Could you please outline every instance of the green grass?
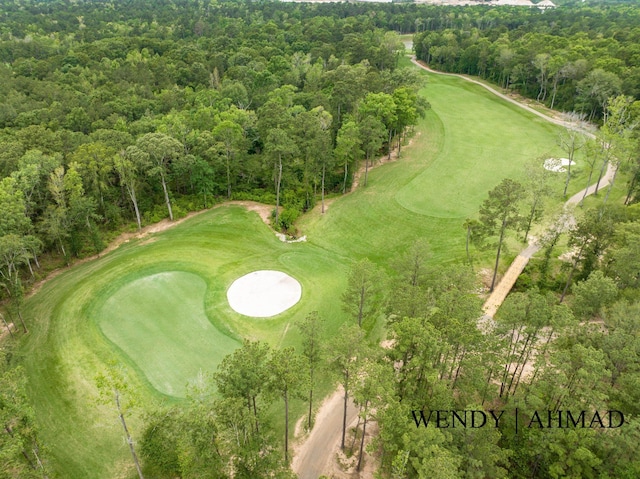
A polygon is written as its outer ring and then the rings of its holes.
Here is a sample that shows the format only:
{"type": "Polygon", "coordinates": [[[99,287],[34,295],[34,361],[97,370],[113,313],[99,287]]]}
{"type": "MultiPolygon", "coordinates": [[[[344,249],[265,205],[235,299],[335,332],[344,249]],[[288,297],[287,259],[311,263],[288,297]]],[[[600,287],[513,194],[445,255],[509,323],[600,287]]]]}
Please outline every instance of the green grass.
{"type": "Polygon", "coordinates": [[[542,157],[549,157],[560,154],[554,140],[559,129],[541,119],[536,119],[520,108],[507,102],[496,102],[494,95],[462,79],[454,79],[431,75],[425,93],[442,126],[444,139],[440,152],[427,169],[398,191],[396,198],[400,205],[409,210],[423,215],[445,218],[461,218],[474,215],[479,205],[486,197],[487,191],[504,177],[523,178],[523,165],[527,160],[542,157]]]}
{"type": "Polygon", "coordinates": [[[198,379],[200,371],[212,372],[224,356],[238,346],[242,338],[263,339],[274,346],[296,344],[300,339],[291,323],[316,309],[326,318],[330,331],[335,331],[342,320],[339,302],[326,299],[340,297],[348,265],[309,244],[286,244],[279,241],[257,215],[236,206],[215,209],[195,217],[169,231],[152,236],[151,240],[133,241],[98,260],[76,266],[46,284],[26,304],[26,317],[31,320],[31,332],[21,349],[28,372],[30,393],[42,428],[42,436],[54,460],[54,469],[64,478],[114,477],[121,466],[114,458],[127,462],[127,451],[122,445],[115,413],[107,408],[97,408],[94,378],[107,361],[114,359],[128,366],[130,383],[141,396],[141,404],[178,401],[185,395],[185,385],[198,379]],[[301,281],[303,292],[302,300],[286,312],[271,318],[248,318],[235,313],[226,302],[226,290],[234,280],[254,269],[279,269],[301,281]]]}
{"type": "MultiPolygon", "coordinates": [[[[299,224],[311,242],[346,258],[368,257],[385,265],[417,238],[425,238],[430,244],[433,262],[457,261],[464,256],[465,232],[462,225],[466,217],[476,217],[479,205],[487,196],[487,192],[506,177],[524,180],[524,164],[529,160],[563,155],[556,143],[560,128],[495,96],[481,87],[453,77],[428,74],[428,83],[422,91],[433,107],[417,128],[418,133],[410,147],[405,149],[401,161],[385,164],[371,171],[368,186],[335,200],[324,217],[316,212],[303,218],[299,224]]],[[[559,200],[565,176],[559,173],[554,181],[559,200]]],[[[580,182],[573,180],[572,187],[580,182]]]]}
{"type": "Polygon", "coordinates": [[[204,302],[207,286],[202,278],[192,273],[171,271],[151,275],[127,282],[104,302],[97,312],[96,318],[103,333],[132,363],[136,364],[153,388],[167,395],[184,396],[186,392],[186,382],[195,380],[204,371],[209,369],[207,362],[202,359],[220,358],[229,354],[239,346],[239,341],[220,332],[207,317],[204,307],[204,302]]]}
{"type": "MultiPolygon", "coordinates": [[[[221,359],[245,338],[265,340],[274,346],[299,344],[300,337],[293,323],[315,309],[327,320],[328,339],[346,319],[339,305],[350,263],[366,256],[384,267],[418,238],[426,238],[431,247],[433,262],[459,261],[464,257],[464,218],[475,215],[487,192],[507,176],[521,178],[523,162],[542,156],[562,156],[555,142],[559,128],[491,95],[480,87],[455,78],[430,75],[423,92],[433,107],[416,128],[418,133],[399,161],[371,170],[368,186],[334,200],[325,216],[315,212],[303,217],[298,226],[308,237],[308,243],[286,244],[278,241],[257,215],[237,206],[216,208],[146,240],[131,242],[97,260],[74,267],[49,282],[26,303],[25,314],[32,328],[20,351],[29,376],[29,388],[54,471],[64,478],[113,478],[129,462],[114,411],[96,405],[95,374],[112,358],[128,366],[129,380],[145,406],[153,402],[180,402],[188,382],[196,380],[200,371],[214,371],[221,359]],[[226,300],[226,289],[238,277],[258,269],[280,269],[302,283],[302,301],[281,315],[264,319],[243,317],[231,310],[226,300]]],[[[325,393],[332,387],[328,380],[319,387],[325,393]]],[[[579,175],[572,184],[576,192],[582,183],[579,175]]],[[[379,333],[379,323],[371,328],[379,333]]]]}

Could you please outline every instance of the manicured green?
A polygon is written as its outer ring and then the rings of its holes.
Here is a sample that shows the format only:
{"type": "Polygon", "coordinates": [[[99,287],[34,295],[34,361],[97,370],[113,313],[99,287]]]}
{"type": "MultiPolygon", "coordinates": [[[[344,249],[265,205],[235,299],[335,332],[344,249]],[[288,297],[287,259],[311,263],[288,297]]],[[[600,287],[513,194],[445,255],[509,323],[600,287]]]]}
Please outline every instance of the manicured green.
{"type": "Polygon", "coordinates": [[[178,271],[172,271],[155,274],[124,283],[120,289],[108,298],[97,313],[97,320],[106,337],[140,368],[142,373],[156,390],[169,395],[184,396],[187,381],[196,379],[199,373],[208,370],[211,357],[223,357],[232,352],[239,345],[238,341],[223,334],[209,321],[204,309],[204,299],[207,287],[205,281],[195,274],[178,271]]]}
{"type": "Polygon", "coordinates": [[[220,360],[245,338],[265,340],[274,346],[299,344],[300,336],[291,323],[316,309],[327,322],[329,338],[346,318],[339,303],[350,265],[364,256],[384,267],[418,237],[426,238],[431,247],[433,262],[458,261],[464,257],[464,218],[475,215],[487,192],[506,176],[521,177],[522,164],[530,158],[561,155],[555,141],[559,129],[494,97],[480,87],[453,78],[428,75],[429,82],[423,91],[433,107],[417,128],[412,145],[403,150],[402,159],[370,171],[369,185],[333,201],[324,216],[317,209],[300,220],[299,229],[309,237],[306,243],[286,244],[278,240],[257,215],[237,206],[221,207],[198,215],[169,230],[123,246],[97,260],[78,265],[45,284],[40,291],[27,301],[25,312],[32,329],[21,351],[30,376],[30,391],[42,429],[42,436],[61,478],[113,478],[128,459],[114,411],[95,405],[96,390],[93,378],[107,360],[115,359],[129,367],[129,380],[140,395],[142,406],[154,401],[175,402],[185,395],[185,384],[197,380],[200,372],[214,371],[220,360]],[[302,300],[287,312],[268,319],[246,318],[232,311],[226,300],[226,289],[240,276],[258,269],[280,269],[302,283],[302,300]]]}

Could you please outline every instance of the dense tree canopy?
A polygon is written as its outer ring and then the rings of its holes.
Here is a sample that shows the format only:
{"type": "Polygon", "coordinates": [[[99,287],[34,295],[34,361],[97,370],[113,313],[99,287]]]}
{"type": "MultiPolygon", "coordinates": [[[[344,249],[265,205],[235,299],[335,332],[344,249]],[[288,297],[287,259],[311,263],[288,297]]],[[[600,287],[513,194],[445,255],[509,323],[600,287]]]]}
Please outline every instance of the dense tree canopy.
{"type": "MultiPolygon", "coordinates": [[[[106,234],[209,206],[214,199],[257,199],[275,206],[275,227],[295,232],[295,218],[326,194],[347,192],[359,163],[390,152],[429,107],[419,95],[420,77],[396,64],[403,48],[396,32],[414,33],[417,57],[438,68],[482,76],[553,106],[603,120],[603,135],[584,149],[593,173],[616,161],[628,180],[626,206],[611,204],[583,212],[569,231],[567,243],[575,251],[565,263],[550,254],[561,232],[548,244],[544,269],[526,271],[535,287],[522,287],[501,308],[492,334],[484,334],[476,327],[483,310],[471,264],[433,267],[426,242],[409,245],[391,268],[365,260],[353,264],[341,302],[348,320],[328,345],[317,314],[300,323],[301,349],[275,349],[263,342],[247,340],[179,404],[147,410],[139,434],[126,437],[136,464],[139,450],[140,470],[154,477],[289,478],[289,406],[304,399],[310,428],[318,377],[329,376],[343,387],[341,450],[359,440],[358,469],[362,462],[366,434],[375,420],[378,432],[373,443],[381,477],[638,477],[640,466],[635,450],[640,436],[638,410],[640,375],[638,321],[640,234],[637,208],[640,180],[636,123],[640,90],[640,13],[626,4],[575,6],[558,10],[457,8],[410,5],[314,4],[238,1],[199,2],[139,0],[126,5],[102,1],[0,1],[0,298],[7,301],[2,326],[13,336],[8,319],[28,330],[22,318],[23,284],[37,277],[41,253],[65,259],[102,251],[106,234]],[[512,420],[515,408],[546,411],[620,409],[629,415],[624,429],[528,430],[517,436],[512,420]],[[506,417],[496,428],[447,430],[417,426],[412,413],[433,410],[502,410],[506,417]],[[361,409],[355,430],[347,428],[346,413],[350,397],[361,409]],[[378,344],[386,333],[386,349],[378,344]]],[[[41,447],[23,370],[4,345],[0,352],[0,457],[7,477],[44,477],[50,469],[45,447],[41,447]]],[[[476,220],[465,222],[468,240],[496,240],[495,283],[503,239],[538,219],[545,182],[531,174],[527,186],[508,179],[491,191],[476,220]]],[[[106,375],[101,382],[107,385],[126,430],[118,389],[106,375]]]]}

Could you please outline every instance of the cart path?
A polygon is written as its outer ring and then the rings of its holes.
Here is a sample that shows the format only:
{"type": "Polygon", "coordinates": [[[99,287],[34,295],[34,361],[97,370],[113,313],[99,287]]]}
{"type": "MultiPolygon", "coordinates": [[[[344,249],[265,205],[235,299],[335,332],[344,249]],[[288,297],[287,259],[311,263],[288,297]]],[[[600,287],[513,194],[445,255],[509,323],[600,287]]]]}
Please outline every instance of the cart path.
{"type": "MultiPolygon", "coordinates": [[[[543,247],[538,242],[534,240],[516,257],[483,305],[484,315],[482,320],[493,317],[515,284],[519,276],[527,265],[530,258],[543,247]]],[[[585,197],[595,193],[596,184],[595,183],[580,191],[567,200],[564,205],[565,212],[569,211],[571,207],[577,205],[585,197]]],[[[603,189],[609,185],[615,173],[615,167],[609,162],[605,173],[600,181],[599,190],[603,189]]],[[[575,222],[575,218],[570,213],[563,229],[569,229],[575,222]]]]}
{"type": "MultiPolygon", "coordinates": [[[[332,452],[336,450],[341,437],[344,399],[343,387],[339,387],[332,395],[325,399],[316,415],[314,427],[303,443],[296,449],[294,458],[291,467],[300,479],[317,479],[321,475],[329,473],[331,469],[330,464],[332,452]]],[[[358,409],[349,398],[347,412],[347,427],[358,417],[358,409]]]]}

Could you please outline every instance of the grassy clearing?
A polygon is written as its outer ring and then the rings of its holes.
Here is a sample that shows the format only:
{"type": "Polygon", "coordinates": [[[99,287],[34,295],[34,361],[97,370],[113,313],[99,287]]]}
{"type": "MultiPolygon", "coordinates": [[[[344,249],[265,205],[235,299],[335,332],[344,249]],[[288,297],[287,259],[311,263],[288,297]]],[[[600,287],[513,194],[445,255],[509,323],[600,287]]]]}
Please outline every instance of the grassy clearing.
{"type": "MultiPolygon", "coordinates": [[[[416,129],[417,135],[401,160],[378,167],[370,173],[369,185],[334,201],[326,214],[312,213],[302,218],[298,227],[308,236],[308,243],[285,244],[277,240],[256,214],[237,206],[214,209],[144,241],[132,241],[100,259],[73,268],[48,283],[26,303],[26,317],[31,319],[31,331],[21,350],[30,379],[29,388],[56,473],[65,478],[112,478],[127,460],[128,451],[121,439],[115,414],[105,408],[96,408],[94,378],[105,362],[114,358],[129,365],[131,385],[139,392],[142,404],[179,401],[187,382],[195,379],[199,371],[213,371],[222,358],[244,338],[265,340],[274,346],[299,344],[300,337],[293,323],[315,309],[326,319],[329,339],[345,319],[339,304],[350,263],[366,256],[384,267],[418,237],[429,240],[433,262],[457,261],[464,257],[464,218],[475,215],[487,192],[506,176],[521,177],[522,164],[531,157],[562,155],[555,143],[559,128],[498,99],[480,87],[455,78],[431,75],[423,92],[434,107],[416,129]],[[226,290],[236,278],[258,269],[280,269],[302,283],[302,299],[295,307],[271,319],[247,318],[232,311],[226,300],[226,290]]],[[[330,381],[325,381],[318,392],[330,390],[330,381]]]]}

